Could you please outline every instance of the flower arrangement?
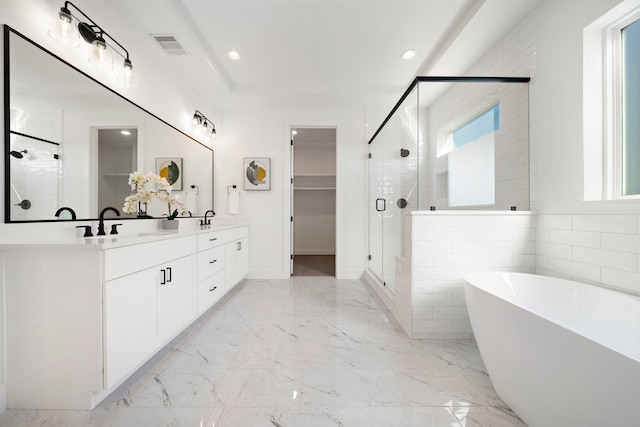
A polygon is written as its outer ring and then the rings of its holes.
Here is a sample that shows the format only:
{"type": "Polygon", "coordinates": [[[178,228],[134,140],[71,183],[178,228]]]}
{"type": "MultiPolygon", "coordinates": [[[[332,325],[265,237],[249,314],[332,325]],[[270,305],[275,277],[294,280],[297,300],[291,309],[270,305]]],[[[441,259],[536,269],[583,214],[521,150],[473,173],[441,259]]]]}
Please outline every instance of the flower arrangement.
{"type": "Polygon", "coordinates": [[[151,172],[147,174],[143,174],[137,171],[130,174],[128,182],[132,190],[132,194],[126,197],[122,211],[127,214],[135,213],[139,211],[140,205],[148,203],[155,199],[167,204],[168,212],[168,219],[175,219],[180,214],[184,214],[188,213],[188,209],[180,195],[171,196],[172,188],[167,179],[151,172]]]}

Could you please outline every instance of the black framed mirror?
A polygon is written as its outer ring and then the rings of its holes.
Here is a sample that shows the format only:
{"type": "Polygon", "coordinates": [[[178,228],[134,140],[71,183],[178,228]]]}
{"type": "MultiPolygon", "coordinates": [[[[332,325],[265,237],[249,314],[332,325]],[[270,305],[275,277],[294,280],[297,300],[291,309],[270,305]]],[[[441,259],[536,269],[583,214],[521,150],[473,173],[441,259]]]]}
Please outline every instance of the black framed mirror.
{"type": "MultiPolygon", "coordinates": [[[[136,216],[122,213],[124,198],[131,193],[128,183],[129,174],[135,171],[158,173],[161,164],[169,159],[180,165],[179,180],[174,186],[174,194],[180,194],[187,203],[192,216],[199,216],[213,207],[213,150],[152,113],[129,100],[111,88],[101,83],[5,24],[4,31],[5,190],[5,222],[43,222],[69,218],[68,212],[55,216],[62,207],[72,208],[77,220],[97,219],[101,210],[109,205],[118,209],[125,218],[136,216]]],[[[166,216],[166,206],[149,204],[147,213],[154,217],[166,216]]]]}

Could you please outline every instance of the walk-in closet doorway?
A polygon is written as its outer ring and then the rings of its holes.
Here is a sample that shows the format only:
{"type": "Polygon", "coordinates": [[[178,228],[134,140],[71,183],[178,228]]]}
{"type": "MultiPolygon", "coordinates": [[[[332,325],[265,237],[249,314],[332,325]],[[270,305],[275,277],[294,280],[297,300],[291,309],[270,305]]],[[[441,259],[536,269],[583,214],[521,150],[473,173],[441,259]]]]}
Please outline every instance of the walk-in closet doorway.
{"type": "Polygon", "coordinates": [[[292,167],[291,216],[291,245],[292,251],[291,272],[292,276],[335,276],[336,232],[336,127],[314,128],[296,127],[291,129],[291,163],[292,167]]]}

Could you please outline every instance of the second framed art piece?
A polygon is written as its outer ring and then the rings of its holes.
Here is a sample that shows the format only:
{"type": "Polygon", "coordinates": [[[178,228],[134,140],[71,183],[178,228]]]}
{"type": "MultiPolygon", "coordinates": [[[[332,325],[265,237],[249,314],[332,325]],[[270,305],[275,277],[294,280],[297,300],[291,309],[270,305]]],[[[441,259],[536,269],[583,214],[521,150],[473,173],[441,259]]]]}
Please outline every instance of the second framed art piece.
{"type": "Polygon", "coordinates": [[[270,184],[271,177],[270,166],[270,158],[248,157],[250,158],[244,158],[244,189],[249,191],[254,190],[258,191],[261,190],[270,190],[271,185],[270,184]]]}
{"type": "Polygon", "coordinates": [[[173,190],[179,191],[182,190],[182,158],[156,158],[156,170],[159,176],[167,179],[173,190]]]}

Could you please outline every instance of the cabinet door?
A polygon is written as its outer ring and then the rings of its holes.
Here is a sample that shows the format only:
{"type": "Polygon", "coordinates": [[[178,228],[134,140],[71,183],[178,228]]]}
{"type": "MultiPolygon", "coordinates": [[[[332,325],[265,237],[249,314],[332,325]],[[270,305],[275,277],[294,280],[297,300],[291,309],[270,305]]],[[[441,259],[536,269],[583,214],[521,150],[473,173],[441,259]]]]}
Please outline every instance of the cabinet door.
{"type": "Polygon", "coordinates": [[[106,282],[105,289],[105,379],[107,388],[111,387],[128,374],[147,358],[156,346],[156,289],[157,269],[149,269],[106,282]]]}
{"type": "Polygon", "coordinates": [[[173,336],[195,317],[194,297],[194,272],[196,264],[196,256],[192,255],[169,263],[158,268],[159,275],[157,284],[158,294],[157,304],[158,308],[157,316],[158,326],[158,336],[162,343],[173,336]]]}
{"type": "Polygon", "coordinates": [[[248,271],[248,238],[244,238],[225,244],[225,281],[226,289],[229,290],[244,278],[248,271]]]}

